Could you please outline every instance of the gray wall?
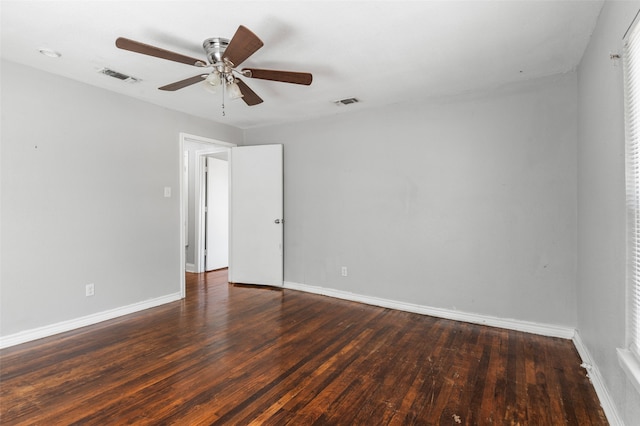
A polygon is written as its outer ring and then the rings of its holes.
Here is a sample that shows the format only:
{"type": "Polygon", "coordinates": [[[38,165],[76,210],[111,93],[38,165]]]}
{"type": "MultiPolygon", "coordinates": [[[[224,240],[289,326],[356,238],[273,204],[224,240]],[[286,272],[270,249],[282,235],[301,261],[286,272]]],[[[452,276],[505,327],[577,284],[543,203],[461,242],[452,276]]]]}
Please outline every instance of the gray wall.
{"type": "Polygon", "coordinates": [[[1,273],[0,332],[3,336],[179,292],[180,254],[179,231],[179,176],[180,170],[179,131],[234,142],[242,142],[242,131],[189,116],[9,62],[2,62],[1,182],[2,244],[1,273]],[[95,297],[85,297],[84,288],[86,283],[95,283],[95,297]],[[173,197],[163,198],[164,186],[172,187],[173,197]]]}
{"type": "Polygon", "coordinates": [[[426,103],[397,105],[383,109],[350,113],[313,121],[245,131],[245,144],[283,143],[285,156],[285,280],[406,302],[473,313],[573,327],[576,323],[576,205],[577,81],[575,73],[524,83],[483,94],[436,100],[426,103]],[[349,277],[340,277],[340,266],[348,266],[349,277]]]}
{"type": "Polygon", "coordinates": [[[600,16],[596,29],[578,70],[579,124],[578,169],[578,328],[582,339],[592,355],[627,425],[636,424],[640,418],[640,397],[619,367],[615,349],[625,346],[625,250],[626,246],[625,233],[626,221],[625,204],[624,151],[624,123],[623,74],[622,64],[613,62],[608,55],[613,52],[621,52],[623,35],[640,7],[640,2],[606,2],[600,16]]]}

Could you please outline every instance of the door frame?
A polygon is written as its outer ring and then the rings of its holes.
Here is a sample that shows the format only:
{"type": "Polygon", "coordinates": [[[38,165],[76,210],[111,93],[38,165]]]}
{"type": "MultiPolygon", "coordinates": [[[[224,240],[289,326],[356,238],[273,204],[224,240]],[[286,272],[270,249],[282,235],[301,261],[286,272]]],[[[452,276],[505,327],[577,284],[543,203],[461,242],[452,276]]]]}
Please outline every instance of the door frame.
{"type": "MultiPolygon", "coordinates": [[[[209,241],[210,233],[209,225],[216,226],[221,219],[212,219],[211,216],[216,207],[215,202],[213,204],[209,198],[212,194],[214,196],[219,195],[220,188],[216,190],[215,184],[212,192],[209,186],[211,176],[219,165],[209,165],[209,160],[216,160],[224,163],[227,169],[226,174],[227,186],[227,204],[226,208],[227,218],[226,228],[227,236],[225,243],[227,250],[227,262],[225,266],[220,265],[218,268],[228,267],[229,242],[230,222],[228,218],[230,211],[230,197],[229,192],[231,187],[229,180],[230,176],[229,167],[230,148],[220,148],[217,152],[204,154],[200,158],[202,168],[200,192],[198,199],[199,203],[196,207],[199,216],[197,221],[195,230],[200,238],[196,240],[199,244],[195,251],[195,256],[199,256],[195,259],[196,264],[201,268],[195,272],[207,272],[215,269],[208,269],[209,261],[215,256],[209,251],[216,241],[209,241]],[[219,154],[224,153],[226,158],[223,160],[219,154]]],[[[219,241],[222,242],[224,239],[220,237],[219,241]]]]}
{"type": "Polygon", "coordinates": [[[211,149],[207,149],[196,151],[196,155],[194,159],[195,169],[195,186],[194,190],[196,195],[195,205],[198,210],[196,217],[195,230],[195,248],[194,259],[196,272],[202,272],[200,268],[204,268],[204,237],[201,235],[204,228],[204,200],[202,196],[204,189],[204,168],[202,164],[204,157],[208,154],[219,152],[224,149],[229,149],[238,145],[236,144],[181,132],[179,134],[179,151],[180,171],[179,175],[180,221],[180,270],[180,290],[181,298],[185,298],[186,294],[186,282],[185,278],[186,268],[186,262],[185,243],[186,239],[185,230],[185,220],[186,218],[185,205],[189,195],[183,190],[186,183],[184,180],[184,147],[187,142],[193,142],[211,145],[211,149]]]}

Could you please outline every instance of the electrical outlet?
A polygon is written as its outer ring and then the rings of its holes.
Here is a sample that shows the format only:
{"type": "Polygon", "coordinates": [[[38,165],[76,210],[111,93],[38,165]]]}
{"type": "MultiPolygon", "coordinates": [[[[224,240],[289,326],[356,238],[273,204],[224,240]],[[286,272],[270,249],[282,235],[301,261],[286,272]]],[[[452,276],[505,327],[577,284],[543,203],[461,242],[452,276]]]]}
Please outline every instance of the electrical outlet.
{"type": "Polygon", "coordinates": [[[92,296],[94,296],[95,292],[95,288],[94,283],[90,283],[85,286],[85,294],[87,297],[92,296]]]}
{"type": "Polygon", "coordinates": [[[344,277],[348,276],[348,271],[346,266],[343,266],[341,269],[341,275],[344,277]]]}

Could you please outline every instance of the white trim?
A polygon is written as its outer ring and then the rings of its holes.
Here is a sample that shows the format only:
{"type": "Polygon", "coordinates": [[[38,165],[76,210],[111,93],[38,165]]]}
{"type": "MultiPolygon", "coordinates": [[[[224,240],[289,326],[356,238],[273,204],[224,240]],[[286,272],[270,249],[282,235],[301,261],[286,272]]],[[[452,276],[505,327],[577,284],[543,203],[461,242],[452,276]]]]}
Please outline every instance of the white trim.
{"type": "Polygon", "coordinates": [[[191,263],[186,263],[185,268],[185,272],[194,273],[196,272],[195,265],[191,263]]]}
{"type": "Polygon", "coordinates": [[[574,345],[576,348],[582,361],[582,366],[587,372],[587,376],[590,380],[594,388],[609,423],[613,426],[625,426],[622,420],[619,416],[614,402],[607,388],[599,369],[593,360],[587,348],[582,340],[578,331],[576,330],[573,340],[574,345]]]}
{"type": "Polygon", "coordinates": [[[636,390],[640,393],[640,363],[638,359],[630,350],[617,348],[617,351],[619,364],[627,376],[629,380],[634,386],[636,390]]]}
{"type": "Polygon", "coordinates": [[[182,298],[180,293],[174,293],[168,295],[101,312],[74,319],[53,324],[0,337],[0,349],[20,344],[61,333],[76,329],[101,322],[133,313],[176,301],[182,298]]]}
{"type": "Polygon", "coordinates": [[[510,319],[505,319],[497,317],[451,310],[369,296],[327,288],[285,281],[284,288],[303,291],[367,304],[425,315],[454,320],[531,333],[545,336],[572,339],[575,333],[574,328],[510,319]]]}
{"type": "Polygon", "coordinates": [[[219,145],[224,147],[228,147],[228,148],[237,146],[237,144],[228,142],[221,141],[219,140],[181,132],[179,133],[181,143],[182,142],[193,142],[219,145]]]}
{"type": "Polygon", "coordinates": [[[205,256],[204,252],[205,248],[205,239],[203,235],[205,227],[205,215],[204,211],[206,182],[205,184],[205,167],[204,163],[205,159],[203,155],[206,151],[197,151],[194,157],[194,188],[195,200],[194,243],[194,267],[197,274],[205,271],[205,256]]]}

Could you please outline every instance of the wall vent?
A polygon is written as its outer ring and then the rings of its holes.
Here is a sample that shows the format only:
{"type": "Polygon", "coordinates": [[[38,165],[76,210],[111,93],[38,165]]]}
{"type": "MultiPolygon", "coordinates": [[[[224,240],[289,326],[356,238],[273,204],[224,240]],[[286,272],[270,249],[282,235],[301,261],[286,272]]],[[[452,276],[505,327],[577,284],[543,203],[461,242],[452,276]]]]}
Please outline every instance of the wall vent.
{"type": "Polygon", "coordinates": [[[343,99],[334,101],[334,104],[339,105],[337,106],[343,105],[347,105],[357,103],[360,101],[356,98],[347,98],[343,99]]]}
{"type": "Polygon", "coordinates": [[[108,68],[103,68],[98,72],[106,75],[127,82],[131,83],[135,83],[141,81],[140,79],[124,74],[108,68]]]}

